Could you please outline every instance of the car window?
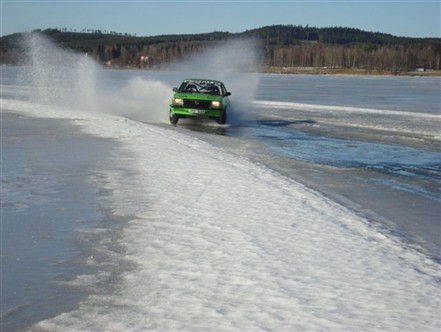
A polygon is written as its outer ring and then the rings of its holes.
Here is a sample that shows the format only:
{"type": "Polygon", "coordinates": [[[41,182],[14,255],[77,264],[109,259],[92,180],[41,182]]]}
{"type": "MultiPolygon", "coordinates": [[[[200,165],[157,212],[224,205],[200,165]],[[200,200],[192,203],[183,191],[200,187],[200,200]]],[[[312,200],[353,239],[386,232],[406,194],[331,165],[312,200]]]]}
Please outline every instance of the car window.
{"type": "Polygon", "coordinates": [[[192,82],[183,82],[180,87],[179,90],[179,92],[194,93],[200,92],[199,91],[197,85],[192,82]]]}
{"type": "Polygon", "coordinates": [[[202,80],[184,80],[178,90],[178,92],[189,93],[201,93],[214,95],[221,96],[225,96],[226,92],[225,86],[220,82],[216,81],[202,80]]]}
{"type": "Polygon", "coordinates": [[[224,85],[221,84],[220,87],[220,91],[222,96],[224,96],[226,92],[224,85]]]}

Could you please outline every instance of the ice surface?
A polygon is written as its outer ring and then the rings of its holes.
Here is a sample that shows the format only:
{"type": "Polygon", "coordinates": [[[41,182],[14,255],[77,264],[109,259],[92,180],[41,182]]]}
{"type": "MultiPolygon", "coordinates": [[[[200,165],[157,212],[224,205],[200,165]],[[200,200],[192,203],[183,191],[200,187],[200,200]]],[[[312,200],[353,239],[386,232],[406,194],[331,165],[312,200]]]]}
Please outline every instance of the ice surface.
{"type": "Polygon", "coordinates": [[[440,115],[440,98],[439,93],[441,86],[441,77],[375,76],[347,76],[325,75],[298,75],[266,74],[262,80],[257,98],[261,100],[280,102],[293,102],[313,105],[334,106],[356,108],[366,108],[380,110],[388,110],[435,114],[440,115]]]}
{"type": "Polygon", "coordinates": [[[110,150],[116,147],[113,141],[82,134],[69,120],[54,120],[43,118],[32,119],[24,116],[1,111],[1,136],[2,140],[1,159],[1,241],[2,247],[1,282],[1,331],[22,331],[31,324],[74,308],[84,292],[56,285],[55,279],[70,278],[84,270],[84,265],[75,264],[74,256],[88,252],[84,234],[79,229],[92,227],[100,222],[104,212],[97,203],[101,194],[97,195],[98,190],[91,178],[96,176],[109,162],[110,150]]]}
{"type": "Polygon", "coordinates": [[[98,265],[94,274],[82,275],[71,281],[71,287],[93,287],[94,291],[77,309],[38,323],[32,330],[63,331],[216,330],[342,330],[435,331],[440,329],[440,265],[435,262],[377,231],[364,220],[343,207],[313,191],[260,165],[187,135],[115,116],[87,113],[44,107],[24,102],[3,100],[3,108],[33,116],[73,119],[88,134],[117,139],[131,156],[116,161],[125,167],[129,166],[135,171],[129,179],[116,171],[108,174],[107,185],[112,194],[107,197],[107,203],[114,215],[132,219],[120,235],[124,258],[133,263],[133,269],[121,270],[122,276],[111,290],[103,286],[109,277],[98,265]]]}
{"type": "Polygon", "coordinates": [[[269,101],[261,100],[253,102],[258,107],[265,107],[265,109],[274,109],[272,116],[277,119],[282,119],[285,121],[294,120],[298,120],[303,117],[307,119],[313,116],[315,119],[319,120],[322,125],[326,124],[338,126],[361,128],[372,130],[381,130],[393,134],[411,134],[412,136],[419,135],[424,138],[441,140],[441,118],[440,114],[423,113],[419,112],[403,111],[357,107],[321,105],[291,102],[269,101]]]}

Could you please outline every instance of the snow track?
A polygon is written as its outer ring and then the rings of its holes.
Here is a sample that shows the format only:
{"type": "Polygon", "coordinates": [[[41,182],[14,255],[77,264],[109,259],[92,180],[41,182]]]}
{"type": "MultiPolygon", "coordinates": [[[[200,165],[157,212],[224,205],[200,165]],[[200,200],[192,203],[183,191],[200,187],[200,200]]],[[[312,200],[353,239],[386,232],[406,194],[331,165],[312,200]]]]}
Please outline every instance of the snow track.
{"type": "MultiPolygon", "coordinates": [[[[341,206],[309,189],[266,168],[186,135],[118,117],[54,110],[4,101],[3,108],[41,117],[63,117],[72,119],[88,133],[118,140],[124,152],[109,161],[104,188],[112,192],[101,203],[115,215],[131,219],[118,241],[124,249],[123,258],[133,264],[133,268],[120,271],[120,278],[113,281],[103,265],[119,264],[117,259],[97,264],[94,275],[80,275],[69,283],[71,287],[93,287],[93,292],[77,309],[39,323],[32,329],[36,331],[118,331],[175,330],[188,331],[275,330],[330,331],[341,330],[434,331],[440,329],[440,265],[379,232],[362,219],[341,206]],[[128,175],[118,170],[129,165],[133,171],[128,175]],[[113,282],[111,290],[101,285],[113,282]]],[[[105,238],[96,248],[108,249],[105,238]]]]}

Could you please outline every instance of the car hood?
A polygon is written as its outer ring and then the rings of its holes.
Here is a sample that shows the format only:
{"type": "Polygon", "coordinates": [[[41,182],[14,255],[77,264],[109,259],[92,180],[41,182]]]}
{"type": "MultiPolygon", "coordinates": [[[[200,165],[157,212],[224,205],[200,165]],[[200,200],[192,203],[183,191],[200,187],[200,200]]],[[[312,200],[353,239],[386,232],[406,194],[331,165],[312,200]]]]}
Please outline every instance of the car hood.
{"type": "Polygon", "coordinates": [[[222,100],[224,98],[221,96],[217,95],[213,95],[201,93],[175,93],[174,96],[174,98],[188,99],[197,100],[216,101],[222,100]]]}

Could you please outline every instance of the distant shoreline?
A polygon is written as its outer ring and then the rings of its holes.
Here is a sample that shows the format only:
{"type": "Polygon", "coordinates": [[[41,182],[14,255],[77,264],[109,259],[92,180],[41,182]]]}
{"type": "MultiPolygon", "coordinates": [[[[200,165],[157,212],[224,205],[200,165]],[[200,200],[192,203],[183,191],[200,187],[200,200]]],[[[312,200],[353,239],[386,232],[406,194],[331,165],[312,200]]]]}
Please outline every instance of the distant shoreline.
{"type": "Polygon", "coordinates": [[[305,67],[277,67],[270,66],[264,67],[258,72],[264,73],[281,74],[292,74],[315,75],[320,75],[365,76],[414,76],[433,77],[437,77],[441,76],[441,70],[429,70],[425,71],[421,70],[411,71],[390,71],[374,70],[356,69],[334,68],[305,67]]]}
{"type": "MultiPolygon", "coordinates": [[[[254,71],[252,70],[246,70],[243,72],[254,73],[276,74],[319,75],[330,75],[353,76],[398,76],[421,77],[441,77],[441,70],[429,70],[425,71],[421,70],[409,71],[396,71],[376,70],[356,69],[334,68],[310,67],[287,67],[265,66],[254,71]]],[[[110,69],[133,70],[141,69],[139,70],[171,70],[165,67],[160,67],[152,69],[134,67],[130,66],[122,67],[110,66],[105,68],[110,69]]]]}

